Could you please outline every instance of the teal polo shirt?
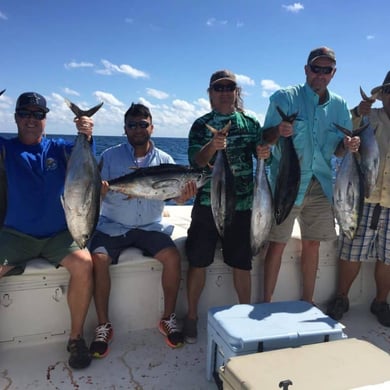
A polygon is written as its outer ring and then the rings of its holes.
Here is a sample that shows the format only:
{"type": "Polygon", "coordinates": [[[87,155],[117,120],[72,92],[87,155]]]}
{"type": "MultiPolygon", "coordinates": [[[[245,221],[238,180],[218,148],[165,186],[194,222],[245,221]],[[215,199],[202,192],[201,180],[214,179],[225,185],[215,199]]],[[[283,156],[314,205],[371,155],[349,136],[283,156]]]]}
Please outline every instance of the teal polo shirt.
{"type": "MultiPolygon", "coordinates": [[[[333,124],[337,124],[348,129],[352,129],[351,117],[345,100],[328,90],[328,99],[324,104],[319,104],[319,97],[306,82],[304,85],[298,85],[279,90],[270,97],[270,104],[268,108],[263,128],[275,127],[282,121],[276,107],[280,107],[286,115],[298,114],[293,126],[294,130],[293,141],[300,163],[301,173],[301,181],[295,205],[301,205],[310,182],[313,176],[317,178],[330,202],[332,202],[332,169],[331,160],[338,145],[344,136],[333,124]]],[[[270,183],[274,192],[281,152],[280,143],[278,141],[274,146],[272,152],[273,157],[270,166],[270,183]]]]}

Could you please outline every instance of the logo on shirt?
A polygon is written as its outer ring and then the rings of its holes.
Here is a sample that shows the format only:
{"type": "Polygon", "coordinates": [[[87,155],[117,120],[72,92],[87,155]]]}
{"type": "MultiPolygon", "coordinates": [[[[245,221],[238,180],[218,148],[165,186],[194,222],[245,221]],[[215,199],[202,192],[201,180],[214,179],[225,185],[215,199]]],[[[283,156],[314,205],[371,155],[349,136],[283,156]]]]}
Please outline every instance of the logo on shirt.
{"type": "Polygon", "coordinates": [[[46,171],[52,171],[56,170],[58,165],[57,161],[53,158],[47,158],[45,164],[46,171]]]}

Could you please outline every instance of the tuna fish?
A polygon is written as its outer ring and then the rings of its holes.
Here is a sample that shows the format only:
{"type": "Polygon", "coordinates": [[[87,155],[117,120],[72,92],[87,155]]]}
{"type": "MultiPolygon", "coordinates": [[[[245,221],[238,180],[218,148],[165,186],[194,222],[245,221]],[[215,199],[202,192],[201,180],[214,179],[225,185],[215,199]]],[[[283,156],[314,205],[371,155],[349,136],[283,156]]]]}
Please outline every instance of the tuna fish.
{"type": "MultiPolygon", "coordinates": [[[[364,194],[367,199],[370,196],[376,185],[379,173],[379,165],[380,161],[379,154],[379,147],[375,136],[376,128],[375,129],[370,125],[368,116],[364,116],[361,122],[361,126],[367,125],[367,127],[360,135],[361,142],[359,150],[360,160],[360,167],[363,175],[364,185],[364,194]]],[[[360,87],[360,92],[363,100],[375,102],[375,97],[368,97],[360,87]]]]}
{"type": "MultiPolygon", "coordinates": [[[[227,157],[226,150],[218,150],[215,162],[212,170],[211,187],[211,207],[216,227],[220,236],[223,237],[225,229],[231,225],[235,212],[236,199],[234,175],[231,170],[227,157]]],[[[230,120],[220,131],[222,133],[227,135],[231,126],[230,120]]],[[[206,124],[207,128],[214,134],[218,131],[212,127],[206,124]]]]}
{"type": "Polygon", "coordinates": [[[131,198],[140,198],[160,200],[165,200],[177,197],[181,194],[184,187],[189,181],[195,181],[197,188],[201,187],[209,180],[210,175],[206,174],[204,170],[190,168],[182,165],[172,164],[162,164],[160,165],[137,169],[131,173],[108,181],[109,186],[109,190],[122,193],[131,198]]]}
{"type": "Polygon", "coordinates": [[[251,220],[251,243],[252,255],[256,256],[259,252],[262,245],[266,240],[271,229],[273,218],[273,208],[272,195],[265,168],[265,160],[258,158],[257,163],[255,177],[255,182],[253,196],[253,202],[251,220]]]}
{"type": "MultiPolygon", "coordinates": [[[[281,145],[281,157],[279,165],[278,175],[276,180],[274,198],[274,210],[275,220],[277,225],[281,224],[288,216],[296,200],[300,184],[300,178],[301,174],[299,160],[293,143],[292,136],[288,137],[281,137],[279,141],[281,145]]],[[[297,113],[287,116],[278,106],[277,109],[283,121],[293,123],[297,116],[297,113]]]]}
{"type": "MultiPolygon", "coordinates": [[[[65,183],[64,194],[62,200],[68,228],[74,240],[81,249],[85,248],[95,229],[99,217],[100,205],[101,180],[99,168],[91,149],[91,146],[84,134],[78,134],[68,162],[65,183]]],[[[65,101],[77,117],[84,116],[92,116],[102,105],[102,103],[88,110],[84,111],[74,104],[68,101],[65,101]]]]}
{"type": "MultiPolygon", "coordinates": [[[[347,150],[337,172],[333,193],[335,215],[341,229],[346,236],[352,240],[355,235],[360,222],[364,201],[364,181],[362,173],[355,154],[347,150]]],[[[345,134],[352,137],[359,134],[367,128],[367,126],[360,127],[352,132],[336,124],[334,125],[345,134]]]]}
{"type": "Polygon", "coordinates": [[[5,89],[1,91],[0,92],[0,96],[7,90],[5,89]]]}

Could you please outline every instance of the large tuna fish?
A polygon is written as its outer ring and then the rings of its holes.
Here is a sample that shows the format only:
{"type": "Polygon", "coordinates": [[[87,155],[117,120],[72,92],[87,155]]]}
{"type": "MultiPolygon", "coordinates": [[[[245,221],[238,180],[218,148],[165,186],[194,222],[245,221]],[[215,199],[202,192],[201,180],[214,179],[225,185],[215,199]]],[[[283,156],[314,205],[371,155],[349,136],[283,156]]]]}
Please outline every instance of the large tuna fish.
{"type": "MultiPolygon", "coordinates": [[[[355,154],[347,150],[345,155],[338,169],[333,192],[333,196],[335,215],[341,229],[346,236],[352,240],[355,235],[360,222],[364,203],[364,181],[362,173],[355,154]]],[[[352,137],[359,134],[366,129],[367,126],[361,127],[352,132],[336,124],[334,125],[345,134],[352,137]]]]}
{"type": "MultiPolygon", "coordinates": [[[[379,165],[380,161],[378,144],[375,135],[376,130],[370,125],[368,117],[364,116],[360,125],[363,126],[367,125],[367,128],[361,133],[360,137],[361,141],[359,150],[360,158],[360,167],[363,175],[364,183],[364,194],[367,199],[370,196],[376,185],[379,173],[379,165]]],[[[363,100],[374,102],[376,97],[368,97],[360,87],[360,92],[363,100]]]]}
{"type": "MultiPolygon", "coordinates": [[[[84,134],[78,134],[68,162],[65,183],[64,194],[62,200],[68,228],[74,240],[81,249],[85,248],[95,229],[98,220],[100,207],[101,178],[97,162],[91,150],[91,146],[84,134]]],[[[92,116],[102,105],[102,103],[86,111],[82,110],[73,103],[65,101],[77,117],[84,116],[92,116]]]]}
{"type": "MultiPolygon", "coordinates": [[[[231,225],[235,212],[236,201],[235,184],[234,176],[231,170],[227,157],[226,150],[218,150],[215,162],[212,170],[211,187],[211,207],[216,227],[220,236],[224,236],[225,229],[231,225]]],[[[230,120],[220,131],[224,134],[227,134],[231,126],[230,120]]],[[[219,131],[206,124],[206,127],[214,134],[219,131]]]]}
{"type": "MultiPolygon", "coordinates": [[[[281,158],[279,164],[278,173],[275,186],[274,199],[274,210],[275,220],[277,225],[281,224],[288,216],[296,200],[300,184],[301,171],[298,157],[293,143],[292,136],[288,137],[280,137],[279,143],[281,144],[281,158]]],[[[297,113],[287,116],[278,106],[277,109],[283,121],[293,123],[297,116],[297,113]]]]}
{"type": "Polygon", "coordinates": [[[254,189],[253,194],[253,201],[251,219],[251,243],[252,255],[255,256],[259,253],[261,246],[266,240],[271,229],[273,217],[273,208],[272,195],[265,168],[265,160],[261,159],[258,159],[256,168],[254,189]]]}
{"type": "Polygon", "coordinates": [[[140,198],[160,200],[165,200],[175,198],[181,195],[183,189],[188,182],[195,181],[197,188],[201,187],[209,180],[210,175],[206,174],[204,170],[190,168],[182,165],[172,164],[162,164],[160,165],[137,169],[131,173],[108,181],[109,186],[109,190],[122,193],[126,195],[130,198],[140,198]]]}

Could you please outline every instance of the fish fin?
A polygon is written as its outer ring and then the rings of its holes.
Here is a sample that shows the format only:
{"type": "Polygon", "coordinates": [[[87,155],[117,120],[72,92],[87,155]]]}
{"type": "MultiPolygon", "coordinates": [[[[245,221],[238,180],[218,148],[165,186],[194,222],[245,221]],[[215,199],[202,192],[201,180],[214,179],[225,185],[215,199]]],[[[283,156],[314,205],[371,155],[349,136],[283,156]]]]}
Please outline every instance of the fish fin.
{"type": "Polygon", "coordinates": [[[82,116],[85,116],[90,117],[100,109],[104,102],[102,102],[95,106],[87,110],[83,110],[78,107],[77,105],[65,98],[64,97],[65,102],[67,105],[76,116],[78,118],[82,116]]]}
{"type": "Polygon", "coordinates": [[[206,123],[205,126],[214,134],[215,134],[219,131],[217,130],[213,127],[209,125],[206,123]]]}
{"type": "Polygon", "coordinates": [[[0,96],[7,90],[5,89],[0,92],[0,96]]]}
{"type": "Polygon", "coordinates": [[[373,103],[374,103],[377,97],[377,94],[375,94],[369,97],[363,90],[361,86],[360,88],[360,93],[363,100],[366,101],[373,103]]]}
{"type": "Polygon", "coordinates": [[[333,123],[334,126],[344,134],[348,136],[352,137],[352,131],[341,126],[335,123],[333,123]]]}
{"type": "Polygon", "coordinates": [[[291,123],[293,123],[296,118],[298,114],[298,112],[295,113],[290,115],[286,115],[282,109],[278,106],[276,106],[276,108],[283,121],[291,123]]]}
{"type": "Polygon", "coordinates": [[[228,121],[228,122],[220,131],[222,134],[227,135],[231,127],[231,120],[228,121]]]}

